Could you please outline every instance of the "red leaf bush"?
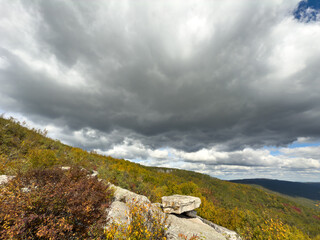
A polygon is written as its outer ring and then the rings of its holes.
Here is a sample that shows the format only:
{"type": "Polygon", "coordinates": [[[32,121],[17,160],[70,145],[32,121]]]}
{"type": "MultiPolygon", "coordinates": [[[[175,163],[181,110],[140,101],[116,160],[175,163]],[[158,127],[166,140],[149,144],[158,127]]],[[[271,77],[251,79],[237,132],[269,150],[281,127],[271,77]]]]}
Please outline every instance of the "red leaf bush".
{"type": "Polygon", "coordinates": [[[88,171],[78,168],[74,168],[64,171],[59,168],[53,169],[44,169],[32,170],[24,174],[19,175],[4,185],[0,187],[0,239],[88,239],[99,238],[103,232],[103,227],[106,223],[106,209],[111,203],[112,193],[108,190],[108,186],[99,181],[96,177],[92,177],[88,176],[88,171]]]}

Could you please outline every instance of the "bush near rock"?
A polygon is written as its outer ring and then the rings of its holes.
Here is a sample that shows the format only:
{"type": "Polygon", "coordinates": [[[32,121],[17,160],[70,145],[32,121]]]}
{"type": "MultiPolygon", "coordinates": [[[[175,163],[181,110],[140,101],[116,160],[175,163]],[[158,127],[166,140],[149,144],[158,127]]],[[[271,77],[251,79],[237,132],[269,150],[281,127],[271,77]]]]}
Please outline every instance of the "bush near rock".
{"type": "Polygon", "coordinates": [[[168,221],[168,216],[163,213],[161,209],[157,208],[150,203],[144,202],[140,202],[137,200],[133,200],[126,203],[115,201],[111,206],[111,211],[109,214],[109,223],[106,227],[106,233],[105,235],[107,240],[128,240],[126,239],[135,240],[164,240],[169,239],[168,231],[167,231],[170,224],[168,221]],[[125,210],[125,218],[124,215],[123,210],[125,210]],[[115,212],[115,208],[118,208],[115,212]]]}
{"type": "Polygon", "coordinates": [[[18,175],[8,182],[0,186],[0,239],[92,239],[104,233],[102,228],[106,223],[106,214],[105,209],[109,207],[112,197],[111,192],[106,185],[102,183],[96,178],[92,177],[88,177],[88,172],[78,168],[72,168],[66,172],[58,168],[52,169],[33,170],[21,175],[18,175]]]}

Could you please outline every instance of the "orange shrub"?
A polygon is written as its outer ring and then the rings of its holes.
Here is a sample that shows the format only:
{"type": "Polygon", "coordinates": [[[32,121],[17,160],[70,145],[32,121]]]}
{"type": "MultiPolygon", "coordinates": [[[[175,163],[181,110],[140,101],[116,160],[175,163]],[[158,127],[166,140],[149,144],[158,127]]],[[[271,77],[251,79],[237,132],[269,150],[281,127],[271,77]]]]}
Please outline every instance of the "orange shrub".
{"type": "Polygon", "coordinates": [[[80,239],[93,238],[103,233],[102,227],[106,221],[106,213],[105,209],[109,206],[111,199],[111,193],[103,183],[99,182],[97,178],[92,177],[88,177],[88,172],[77,168],[71,168],[70,170],[64,171],[60,169],[38,170],[34,170],[18,176],[0,188],[0,239],[80,239]]]}

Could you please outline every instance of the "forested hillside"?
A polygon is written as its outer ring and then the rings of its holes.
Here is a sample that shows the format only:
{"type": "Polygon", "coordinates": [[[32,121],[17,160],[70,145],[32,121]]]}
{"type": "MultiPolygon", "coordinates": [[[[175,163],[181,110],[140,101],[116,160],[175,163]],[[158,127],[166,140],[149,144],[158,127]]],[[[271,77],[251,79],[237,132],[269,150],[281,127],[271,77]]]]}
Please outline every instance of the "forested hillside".
{"type": "Polygon", "coordinates": [[[202,203],[197,214],[215,223],[236,231],[245,239],[320,239],[320,208],[318,211],[296,203],[282,196],[264,191],[250,186],[224,181],[202,174],[184,170],[148,167],[137,164],[124,160],[100,155],[94,152],[89,152],[65,145],[58,141],[46,137],[46,132],[25,127],[13,119],[7,119],[0,117],[0,174],[15,175],[19,172],[25,172],[30,169],[47,168],[54,166],[79,166],[89,170],[95,170],[99,172],[99,177],[132,191],[148,196],[153,202],[159,201],[162,196],[173,194],[183,194],[201,197],[202,203]]]}

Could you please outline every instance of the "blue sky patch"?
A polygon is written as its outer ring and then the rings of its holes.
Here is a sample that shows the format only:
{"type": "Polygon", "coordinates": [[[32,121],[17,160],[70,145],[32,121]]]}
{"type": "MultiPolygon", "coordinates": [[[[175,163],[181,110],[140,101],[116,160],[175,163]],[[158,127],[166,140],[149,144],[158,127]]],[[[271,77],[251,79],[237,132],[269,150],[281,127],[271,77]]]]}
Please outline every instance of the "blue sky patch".
{"type": "Polygon", "coordinates": [[[298,142],[296,141],[294,142],[287,147],[290,148],[296,148],[305,147],[316,146],[320,146],[320,141],[312,142],[298,142]]]}
{"type": "Polygon", "coordinates": [[[318,21],[320,18],[320,1],[318,0],[306,0],[308,1],[303,1],[299,2],[299,3],[293,14],[295,18],[299,20],[299,21],[306,22],[318,21]]]}

